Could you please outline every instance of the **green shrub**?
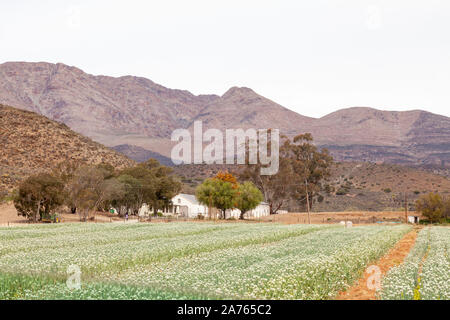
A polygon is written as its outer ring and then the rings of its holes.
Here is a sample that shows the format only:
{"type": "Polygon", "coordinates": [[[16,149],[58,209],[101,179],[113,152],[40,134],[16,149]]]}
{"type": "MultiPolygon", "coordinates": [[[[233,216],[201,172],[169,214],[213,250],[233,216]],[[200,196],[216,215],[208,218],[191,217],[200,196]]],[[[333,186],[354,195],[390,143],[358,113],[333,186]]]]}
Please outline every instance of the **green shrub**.
{"type": "Polygon", "coordinates": [[[429,193],[429,194],[421,196],[416,202],[415,204],[417,211],[421,212],[431,223],[436,222],[446,222],[450,217],[450,198],[445,198],[441,197],[438,193],[429,193]]]}

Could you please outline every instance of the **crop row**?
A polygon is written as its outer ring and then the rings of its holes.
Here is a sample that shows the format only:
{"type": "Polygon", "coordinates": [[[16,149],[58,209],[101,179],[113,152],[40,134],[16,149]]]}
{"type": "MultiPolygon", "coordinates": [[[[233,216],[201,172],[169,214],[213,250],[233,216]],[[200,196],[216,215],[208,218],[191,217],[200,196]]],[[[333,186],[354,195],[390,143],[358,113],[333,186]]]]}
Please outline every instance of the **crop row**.
{"type": "Polygon", "coordinates": [[[0,298],[5,299],[213,299],[217,298],[270,299],[331,299],[359,278],[366,266],[386,253],[411,227],[405,226],[372,226],[345,228],[338,226],[219,223],[185,223],[143,224],[79,224],[48,226],[36,226],[10,229],[0,228],[0,298]],[[70,264],[81,268],[81,290],[69,289],[66,284],[67,268],[70,264]]]}
{"type": "Polygon", "coordinates": [[[187,294],[201,294],[209,297],[263,299],[331,299],[359,278],[366,265],[380,257],[402,237],[410,229],[404,226],[390,227],[372,227],[347,228],[323,230],[268,245],[258,244],[232,249],[218,250],[208,254],[204,253],[188,258],[179,258],[166,262],[136,265],[119,273],[103,272],[103,279],[126,284],[130,284],[178,292],[188,289],[187,294]]]}
{"type": "Polygon", "coordinates": [[[396,299],[414,300],[425,299],[450,299],[450,262],[449,258],[450,234],[450,228],[446,227],[428,227],[420,230],[415,244],[403,263],[389,271],[383,280],[382,289],[379,295],[381,299],[389,300],[396,299]]]}
{"type": "Polygon", "coordinates": [[[107,224],[100,224],[87,228],[81,224],[73,225],[72,229],[62,228],[58,234],[53,228],[49,228],[49,234],[41,233],[36,238],[33,232],[31,239],[23,236],[28,230],[18,233],[17,237],[1,242],[1,250],[0,268],[4,273],[35,274],[65,277],[68,266],[73,265],[79,266],[85,276],[95,276],[98,272],[106,270],[117,271],[137,264],[158,261],[168,261],[172,258],[217,250],[223,248],[232,248],[255,243],[266,243],[280,240],[316,231],[322,228],[330,228],[325,226],[292,226],[263,224],[171,223],[169,224],[148,224],[120,225],[111,227],[107,224]]]}

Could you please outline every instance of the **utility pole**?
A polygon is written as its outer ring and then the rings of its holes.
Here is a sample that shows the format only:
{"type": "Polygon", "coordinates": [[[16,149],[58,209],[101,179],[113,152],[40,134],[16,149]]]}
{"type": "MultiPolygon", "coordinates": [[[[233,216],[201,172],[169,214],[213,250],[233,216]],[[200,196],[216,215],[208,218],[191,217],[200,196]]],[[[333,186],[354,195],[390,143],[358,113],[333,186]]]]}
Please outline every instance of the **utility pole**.
{"type": "Polygon", "coordinates": [[[306,178],[305,181],[306,194],[307,206],[308,220],[308,224],[311,224],[310,213],[309,195],[308,190],[308,182],[306,178]]]}
{"type": "Polygon", "coordinates": [[[408,207],[407,194],[405,191],[404,195],[405,207],[405,223],[408,223],[408,207]]]}

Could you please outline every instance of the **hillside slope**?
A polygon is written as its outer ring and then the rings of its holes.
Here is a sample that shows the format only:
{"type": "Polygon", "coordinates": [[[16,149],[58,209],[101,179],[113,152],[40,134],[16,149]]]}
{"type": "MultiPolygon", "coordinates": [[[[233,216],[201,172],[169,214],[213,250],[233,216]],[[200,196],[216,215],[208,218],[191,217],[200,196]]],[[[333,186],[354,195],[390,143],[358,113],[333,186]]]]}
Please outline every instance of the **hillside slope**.
{"type": "Polygon", "coordinates": [[[160,154],[155,152],[150,151],[140,147],[126,144],[122,145],[112,147],[112,149],[125,155],[129,158],[137,162],[144,162],[152,158],[158,160],[159,163],[166,166],[175,166],[171,159],[160,154]]]}
{"type": "Polygon", "coordinates": [[[427,165],[450,166],[450,118],[419,110],[399,112],[391,111],[382,111],[370,108],[357,107],[340,110],[321,118],[307,129],[314,134],[316,141],[321,145],[328,148],[338,161],[364,161],[383,162],[414,165],[414,164],[427,165]]]}
{"type": "Polygon", "coordinates": [[[450,118],[419,110],[401,112],[376,110],[372,108],[358,107],[339,110],[321,118],[304,117],[256,93],[252,89],[233,87],[222,95],[194,95],[187,91],[166,88],[148,79],[130,76],[118,77],[96,76],[88,74],[77,68],[62,64],[14,62],[0,63],[0,103],[36,112],[66,124],[75,131],[108,146],[128,145],[140,147],[169,157],[172,144],[169,139],[173,130],[180,128],[192,129],[194,121],[202,120],[205,128],[279,128],[283,134],[291,135],[311,131],[317,144],[329,148],[333,156],[340,161],[365,161],[446,167],[450,167],[450,118]]]}
{"type": "MultiPolygon", "coordinates": [[[[331,175],[323,184],[328,186],[329,192],[322,191],[323,200],[321,202],[315,201],[312,211],[351,211],[355,210],[372,211],[388,211],[401,209],[404,205],[405,193],[411,210],[416,199],[422,195],[431,192],[437,192],[450,197],[450,179],[440,175],[413,168],[390,164],[380,164],[360,162],[338,162],[331,167],[331,175]]],[[[176,174],[180,176],[184,184],[183,192],[194,193],[196,187],[206,178],[214,176],[219,171],[235,172],[239,170],[238,166],[228,165],[181,165],[174,168],[176,174]]],[[[299,208],[298,204],[292,203],[286,208],[292,211],[301,211],[305,208],[299,208]]]]}
{"type": "Polygon", "coordinates": [[[199,109],[217,97],[213,96],[195,96],[188,91],[168,89],[148,79],[130,76],[119,77],[95,76],[88,74],[77,68],[62,64],[14,62],[8,62],[0,65],[0,103],[36,112],[55,120],[65,123],[77,132],[101,142],[111,141],[114,136],[120,136],[124,134],[141,136],[162,137],[167,138],[174,129],[188,125],[193,117],[198,114],[199,109]]]}
{"type": "Polygon", "coordinates": [[[436,192],[450,197],[450,179],[440,175],[413,168],[392,164],[384,164],[349,162],[341,162],[334,165],[331,171],[331,176],[326,183],[330,186],[331,192],[321,192],[325,199],[321,202],[315,202],[315,211],[326,211],[330,210],[337,211],[359,210],[378,211],[402,210],[406,196],[410,209],[413,210],[415,201],[422,195],[432,192],[436,192]]]}
{"type": "Polygon", "coordinates": [[[48,170],[55,167],[62,162],[82,162],[96,164],[103,162],[108,163],[119,168],[132,165],[134,162],[123,155],[85,137],[73,131],[63,124],[51,120],[35,113],[0,105],[0,161],[0,190],[9,190],[27,175],[37,172],[48,170]]]}

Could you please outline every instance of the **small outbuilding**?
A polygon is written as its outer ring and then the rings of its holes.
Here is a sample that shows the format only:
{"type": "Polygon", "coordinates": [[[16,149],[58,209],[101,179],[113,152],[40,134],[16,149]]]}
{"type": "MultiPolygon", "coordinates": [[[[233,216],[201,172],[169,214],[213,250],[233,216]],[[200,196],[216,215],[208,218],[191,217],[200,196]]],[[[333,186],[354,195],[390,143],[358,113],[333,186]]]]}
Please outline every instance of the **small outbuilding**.
{"type": "MultiPolygon", "coordinates": [[[[270,207],[268,203],[262,202],[261,203],[257,205],[257,207],[245,213],[245,218],[252,218],[250,219],[258,218],[271,215],[270,214],[270,207]]],[[[231,210],[226,210],[226,218],[230,218],[239,219],[240,217],[241,211],[238,209],[229,209],[231,210]]]]}
{"type": "Polygon", "coordinates": [[[420,219],[420,217],[416,215],[408,215],[408,223],[416,224],[419,223],[420,219]]]}

